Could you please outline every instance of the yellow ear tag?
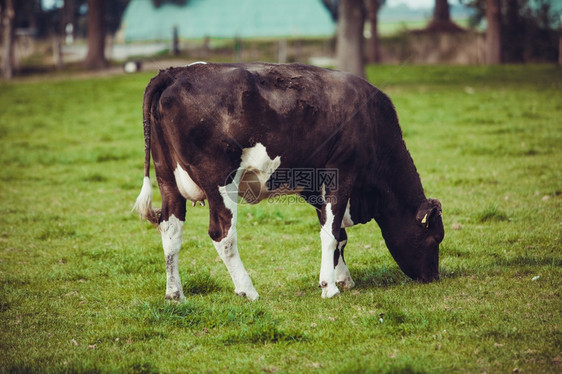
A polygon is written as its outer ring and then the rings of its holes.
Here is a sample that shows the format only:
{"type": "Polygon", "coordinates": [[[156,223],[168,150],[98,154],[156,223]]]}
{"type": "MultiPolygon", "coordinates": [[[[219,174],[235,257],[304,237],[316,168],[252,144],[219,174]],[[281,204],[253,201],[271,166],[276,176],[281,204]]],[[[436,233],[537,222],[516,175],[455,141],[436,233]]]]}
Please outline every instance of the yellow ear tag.
{"type": "Polygon", "coordinates": [[[425,215],[421,221],[422,224],[425,224],[427,222],[427,218],[428,214],[425,214],[425,215]]]}

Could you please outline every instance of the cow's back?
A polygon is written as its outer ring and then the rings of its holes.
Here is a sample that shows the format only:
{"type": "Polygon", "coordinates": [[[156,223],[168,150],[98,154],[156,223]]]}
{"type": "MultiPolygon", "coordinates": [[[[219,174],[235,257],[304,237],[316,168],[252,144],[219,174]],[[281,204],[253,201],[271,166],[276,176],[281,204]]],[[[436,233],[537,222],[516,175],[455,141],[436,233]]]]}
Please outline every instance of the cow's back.
{"type": "Polygon", "coordinates": [[[238,153],[241,149],[253,147],[257,143],[264,144],[271,156],[276,155],[281,157],[282,167],[324,167],[334,159],[347,168],[372,169],[377,147],[379,126],[388,126],[387,122],[396,122],[394,108],[386,96],[364,80],[350,74],[299,64],[279,65],[275,64],[255,63],[251,64],[199,64],[182,68],[173,68],[159,73],[169,76],[170,83],[160,96],[159,105],[160,113],[168,118],[173,127],[165,130],[174,149],[182,152],[187,163],[196,163],[202,152],[217,155],[225,152],[238,153]],[[394,117],[387,121],[387,116],[394,117]]]}

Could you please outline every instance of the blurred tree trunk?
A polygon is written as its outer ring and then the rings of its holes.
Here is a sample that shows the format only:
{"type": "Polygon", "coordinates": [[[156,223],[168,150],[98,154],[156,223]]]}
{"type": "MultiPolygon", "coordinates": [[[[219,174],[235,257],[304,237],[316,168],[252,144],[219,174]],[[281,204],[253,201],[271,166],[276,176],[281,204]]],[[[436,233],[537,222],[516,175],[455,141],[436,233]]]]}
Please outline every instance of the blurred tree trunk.
{"type": "Polygon", "coordinates": [[[62,50],[62,39],[61,35],[60,35],[55,32],[52,37],[52,41],[53,57],[54,64],[57,70],[61,70],[64,68],[64,64],[62,50]]]}
{"type": "Polygon", "coordinates": [[[66,44],[72,44],[74,41],[76,32],[75,8],[75,0],[64,0],[64,4],[62,12],[62,21],[61,28],[64,34],[66,44]]]}
{"type": "Polygon", "coordinates": [[[524,19],[520,15],[521,11],[519,2],[515,1],[507,1],[503,13],[500,7],[501,36],[500,41],[502,53],[501,54],[500,59],[504,61],[515,62],[525,62],[525,44],[523,41],[527,38],[526,35],[527,28],[524,19]]]}
{"type": "Polygon", "coordinates": [[[434,32],[463,32],[464,30],[451,20],[450,13],[450,9],[449,5],[448,0],[435,0],[435,5],[433,13],[432,19],[426,28],[426,30],[434,32]]]}
{"type": "Polygon", "coordinates": [[[449,22],[451,21],[450,14],[450,8],[448,2],[448,0],[435,0],[435,5],[433,15],[433,19],[438,21],[439,22],[449,22]]]}
{"type": "Polygon", "coordinates": [[[107,66],[107,61],[105,57],[105,39],[104,4],[105,0],[88,0],[87,30],[88,46],[88,52],[84,62],[84,66],[89,69],[100,69],[107,66]]]}
{"type": "Polygon", "coordinates": [[[5,79],[11,79],[13,75],[14,53],[14,23],[15,15],[14,0],[5,0],[5,7],[1,12],[3,31],[3,38],[2,65],[2,74],[5,79]]]}
{"type": "Polygon", "coordinates": [[[487,62],[489,64],[497,64],[501,63],[501,15],[500,0],[486,0],[486,17],[487,21],[486,40],[487,62]]]}
{"type": "Polygon", "coordinates": [[[379,35],[378,34],[378,13],[381,7],[385,0],[368,0],[368,17],[370,24],[371,36],[368,43],[367,54],[369,63],[376,63],[380,61],[379,35]]]}
{"type": "Polygon", "coordinates": [[[337,48],[337,64],[339,69],[356,75],[361,77],[365,77],[364,67],[363,44],[363,33],[365,17],[365,10],[363,0],[340,0],[338,8],[337,48]]]}

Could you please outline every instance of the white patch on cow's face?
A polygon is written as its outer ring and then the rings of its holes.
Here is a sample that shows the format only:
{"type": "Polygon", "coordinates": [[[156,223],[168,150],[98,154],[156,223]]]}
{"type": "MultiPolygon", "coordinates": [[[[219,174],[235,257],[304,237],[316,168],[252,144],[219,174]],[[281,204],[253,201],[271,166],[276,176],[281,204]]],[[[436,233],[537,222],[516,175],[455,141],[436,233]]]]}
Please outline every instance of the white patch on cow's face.
{"type": "Polygon", "coordinates": [[[334,266],[334,253],[338,244],[332,232],[332,227],[334,220],[334,215],[332,211],[332,204],[329,203],[325,205],[326,219],[324,224],[321,229],[320,233],[322,248],[321,267],[319,285],[322,289],[322,298],[330,298],[340,293],[336,285],[336,276],[334,266]]]}
{"type": "Polygon", "coordinates": [[[207,64],[207,62],[201,61],[197,61],[192,63],[191,63],[185,66],[187,66],[187,67],[199,64],[203,64],[203,65],[207,64]]]}
{"type": "Polygon", "coordinates": [[[232,213],[231,224],[226,236],[219,242],[213,241],[214,246],[227,268],[235,286],[235,293],[241,296],[245,296],[251,300],[256,300],[259,296],[253,285],[251,280],[240,258],[237,247],[236,222],[237,224],[237,205],[238,185],[240,181],[243,171],[240,167],[236,173],[232,182],[224,186],[219,186],[219,191],[223,199],[224,205],[232,213]]]}
{"type": "Polygon", "coordinates": [[[243,171],[239,185],[239,195],[245,198],[248,203],[256,203],[270,196],[273,191],[268,191],[266,184],[268,180],[275,171],[281,164],[280,156],[276,156],[273,160],[268,155],[265,146],[261,143],[257,143],[254,147],[243,149],[241,160],[240,169],[243,171]]]}
{"type": "Polygon", "coordinates": [[[348,199],[348,200],[341,227],[343,228],[348,227],[354,226],[354,223],[351,218],[350,209],[350,199],[348,199]]]}
{"type": "Polygon", "coordinates": [[[159,230],[161,233],[164,252],[166,263],[167,282],[166,283],[166,299],[180,300],[184,298],[179,272],[179,252],[181,247],[183,228],[184,222],[173,215],[171,215],[167,221],[162,221],[159,226],[159,230]]]}
{"type": "Polygon", "coordinates": [[[196,184],[185,170],[178,163],[176,168],[174,172],[175,179],[180,193],[184,198],[193,201],[201,201],[205,199],[205,194],[201,188],[196,184]]]}

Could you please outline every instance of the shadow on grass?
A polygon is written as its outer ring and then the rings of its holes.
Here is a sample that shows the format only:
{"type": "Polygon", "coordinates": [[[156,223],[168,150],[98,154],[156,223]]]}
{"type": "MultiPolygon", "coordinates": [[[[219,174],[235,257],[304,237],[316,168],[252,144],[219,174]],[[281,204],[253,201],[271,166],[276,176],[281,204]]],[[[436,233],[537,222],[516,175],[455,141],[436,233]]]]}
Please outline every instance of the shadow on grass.
{"type": "Polygon", "coordinates": [[[238,305],[227,304],[209,305],[203,302],[198,302],[191,300],[187,300],[181,303],[171,302],[146,303],[141,305],[133,312],[136,317],[154,329],[155,326],[194,329],[208,329],[219,328],[222,333],[218,338],[222,344],[248,344],[287,343],[301,342],[308,339],[304,332],[294,328],[281,327],[278,322],[268,311],[258,304],[245,303],[238,305]]]}
{"type": "Polygon", "coordinates": [[[494,266],[511,267],[525,267],[529,266],[534,267],[547,266],[558,267],[562,267],[562,258],[553,256],[541,256],[518,255],[510,257],[503,256],[496,259],[493,263],[494,266]]]}
{"type": "Polygon", "coordinates": [[[6,370],[7,373],[20,374],[30,374],[39,372],[38,368],[36,368],[26,364],[13,364],[15,365],[3,367],[3,370],[6,370]]]}
{"type": "MultiPolygon", "coordinates": [[[[417,282],[407,276],[397,267],[390,267],[383,266],[379,267],[364,267],[351,272],[357,288],[388,288],[403,285],[409,282],[417,282]]],[[[466,269],[454,269],[442,266],[440,269],[440,280],[447,279],[454,279],[466,276],[470,274],[466,269]]]]}
{"type": "MultiPolygon", "coordinates": [[[[410,282],[416,282],[407,276],[396,266],[388,267],[384,266],[353,268],[350,269],[351,275],[355,283],[355,289],[391,288],[403,285],[410,282]]],[[[304,290],[317,290],[318,280],[317,275],[312,275],[305,276],[293,283],[294,289],[292,292],[301,292],[304,290]]],[[[440,271],[440,280],[449,279],[454,279],[469,276],[473,273],[465,269],[454,268],[441,266],[440,271]]]]}
{"type": "Polygon", "coordinates": [[[337,371],[338,373],[355,374],[369,374],[373,373],[384,374],[419,374],[428,373],[424,369],[416,368],[420,364],[402,363],[396,363],[380,362],[376,363],[367,361],[361,361],[346,364],[337,371]]]}
{"type": "Polygon", "coordinates": [[[143,363],[138,362],[140,363],[135,363],[130,365],[127,369],[127,371],[133,373],[146,374],[150,374],[154,373],[155,374],[160,372],[157,367],[155,367],[149,362],[141,362],[143,363]]]}
{"type": "MultiPolygon", "coordinates": [[[[66,373],[97,374],[107,372],[94,363],[87,362],[85,363],[72,363],[69,365],[60,365],[53,367],[45,366],[39,363],[34,366],[25,365],[13,365],[9,367],[2,367],[2,372],[17,374],[30,374],[47,372],[66,373]]],[[[139,373],[139,371],[135,371],[135,373],[139,373]]]]}
{"type": "Polygon", "coordinates": [[[274,320],[264,321],[264,322],[246,326],[231,332],[221,339],[222,342],[227,345],[236,344],[255,344],[278,343],[291,343],[300,342],[308,340],[304,333],[296,329],[291,329],[281,328],[274,320]]]}
{"type": "Polygon", "coordinates": [[[363,288],[386,288],[401,285],[411,280],[397,267],[379,266],[381,267],[365,267],[353,270],[351,270],[352,276],[356,284],[356,287],[363,288]]]}
{"type": "Polygon", "coordinates": [[[221,291],[222,289],[221,287],[211,275],[209,271],[205,272],[201,272],[194,274],[190,274],[184,277],[183,288],[185,294],[198,295],[203,295],[221,291]]]}
{"type": "Polygon", "coordinates": [[[440,280],[449,279],[453,279],[460,278],[468,276],[475,274],[474,273],[465,268],[451,268],[447,266],[441,266],[440,269],[440,280]]]}

